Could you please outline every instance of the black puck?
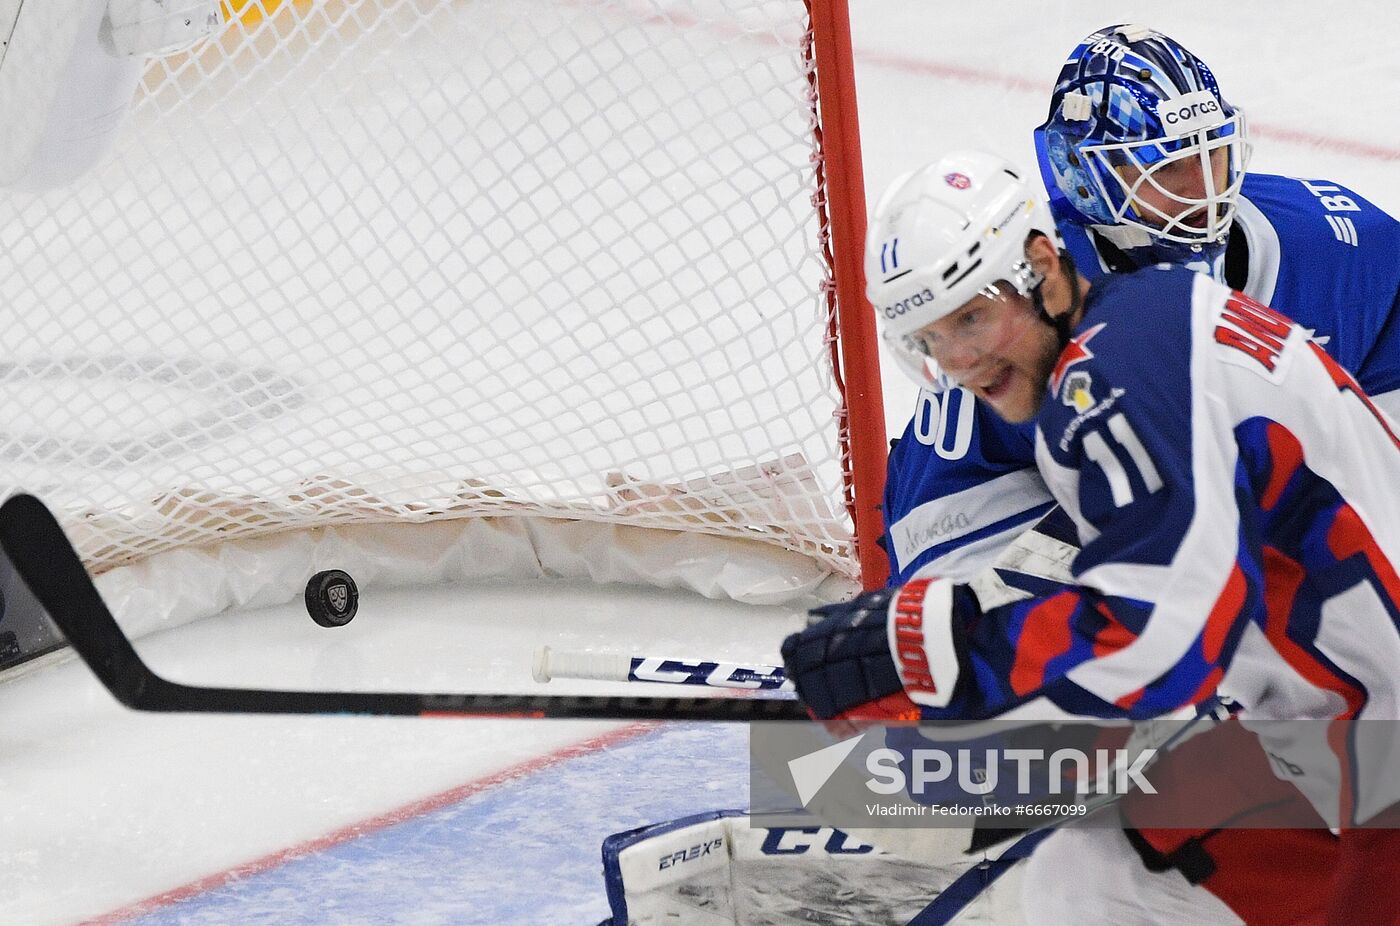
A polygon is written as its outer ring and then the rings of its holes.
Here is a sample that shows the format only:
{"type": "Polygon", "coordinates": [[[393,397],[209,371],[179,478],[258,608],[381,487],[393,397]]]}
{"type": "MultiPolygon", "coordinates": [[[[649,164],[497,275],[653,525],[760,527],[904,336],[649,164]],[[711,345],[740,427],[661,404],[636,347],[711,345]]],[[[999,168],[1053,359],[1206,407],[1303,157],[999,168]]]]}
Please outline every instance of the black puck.
{"type": "Polygon", "coordinates": [[[358,606],[358,589],[352,577],[342,570],[326,570],[313,575],[306,586],[305,603],[308,613],[317,624],[324,627],[339,627],[348,624],[356,614],[358,606]]]}

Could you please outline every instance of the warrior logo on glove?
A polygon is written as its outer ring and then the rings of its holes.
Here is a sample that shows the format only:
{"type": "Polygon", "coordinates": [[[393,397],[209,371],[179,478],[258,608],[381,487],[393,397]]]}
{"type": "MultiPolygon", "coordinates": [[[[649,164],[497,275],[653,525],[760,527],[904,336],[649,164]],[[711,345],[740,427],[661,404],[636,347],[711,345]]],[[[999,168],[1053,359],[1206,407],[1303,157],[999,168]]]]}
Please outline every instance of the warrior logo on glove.
{"type": "Polygon", "coordinates": [[[901,678],[906,689],[937,695],[937,687],[933,679],[924,649],[924,640],[922,607],[928,585],[928,580],[917,580],[901,588],[894,599],[894,652],[901,678]]]}
{"type": "MultiPolygon", "coordinates": [[[[824,619],[783,641],[782,651],[787,673],[814,717],[823,720],[915,721],[921,717],[920,706],[943,707],[949,703],[960,674],[953,622],[953,583],[943,580],[920,579],[901,587],[866,593],[847,603],[830,605],[811,612],[824,619]]],[[[969,603],[976,614],[976,605],[969,594],[969,603]]]]}

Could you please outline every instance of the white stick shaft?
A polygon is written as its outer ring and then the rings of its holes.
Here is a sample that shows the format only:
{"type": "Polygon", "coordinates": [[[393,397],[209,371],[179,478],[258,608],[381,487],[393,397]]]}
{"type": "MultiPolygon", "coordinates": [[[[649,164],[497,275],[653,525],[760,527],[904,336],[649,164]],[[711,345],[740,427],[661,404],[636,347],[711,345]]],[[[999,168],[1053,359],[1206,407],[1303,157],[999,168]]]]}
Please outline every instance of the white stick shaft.
{"type": "Polygon", "coordinates": [[[698,685],[709,687],[748,690],[793,690],[781,667],[761,664],[748,664],[576,652],[558,652],[547,646],[536,651],[532,673],[537,682],[547,682],[554,678],[565,678],[698,685]]]}
{"type": "Polygon", "coordinates": [[[625,655],[559,651],[545,645],[536,653],[534,667],[534,679],[539,682],[547,682],[554,678],[609,680],[627,681],[632,659],[625,655]]]}

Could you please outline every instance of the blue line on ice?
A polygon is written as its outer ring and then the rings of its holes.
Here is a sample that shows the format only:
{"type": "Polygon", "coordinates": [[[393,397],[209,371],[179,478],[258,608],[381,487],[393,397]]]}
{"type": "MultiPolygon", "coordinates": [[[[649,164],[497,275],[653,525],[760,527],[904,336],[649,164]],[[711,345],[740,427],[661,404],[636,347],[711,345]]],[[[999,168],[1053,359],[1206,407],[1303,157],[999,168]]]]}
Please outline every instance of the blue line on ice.
{"type": "Polygon", "coordinates": [[[667,726],[612,747],[570,759],[420,816],[233,882],[129,921],[127,926],[269,926],[382,926],[390,923],[408,926],[546,926],[593,926],[609,915],[601,878],[600,843],[610,833],[706,810],[747,807],[749,798],[746,726],[699,724],[667,726]]]}

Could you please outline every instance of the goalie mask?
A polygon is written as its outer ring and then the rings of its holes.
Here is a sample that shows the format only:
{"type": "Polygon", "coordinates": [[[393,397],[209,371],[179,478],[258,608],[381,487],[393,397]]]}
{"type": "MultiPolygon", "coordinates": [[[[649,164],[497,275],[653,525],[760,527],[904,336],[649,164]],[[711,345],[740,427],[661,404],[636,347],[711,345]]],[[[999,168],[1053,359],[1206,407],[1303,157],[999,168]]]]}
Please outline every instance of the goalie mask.
{"type": "Polygon", "coordinates": [[[1046,122],[1034,131],[1039,165],[1057,217],[1081,225],[1111,226],[1108,237],[1123,246],[1148,245],[1147,262],[1213,260],[1223,251],[1250,152],[1242,112],[1224,101],[1211,70],[1200,59],[1168,37],[1144,26],[1117,25],[1093,33],[1076,46],[1058,77],[1046,122]]]}
{"type": "Polygon", "coordinates": [[[866,261],[867,295],[874,308],[883,343],[903,371],[922,388],[940,391],[956,384],[939,363],[937,347],[928,336],[929,327],[979,295],[995,299],[1009,289],[1028,297],[1040,280],[1024,257],[1024,244],[1031,231],[1040,231],[1056,241],[1054,226],[1039,189],[1027,182],[1016,168],[1001,158],[978,152],[957,152],[896,179],[880,199],[872,215],[867,234],[866,261]]]}

